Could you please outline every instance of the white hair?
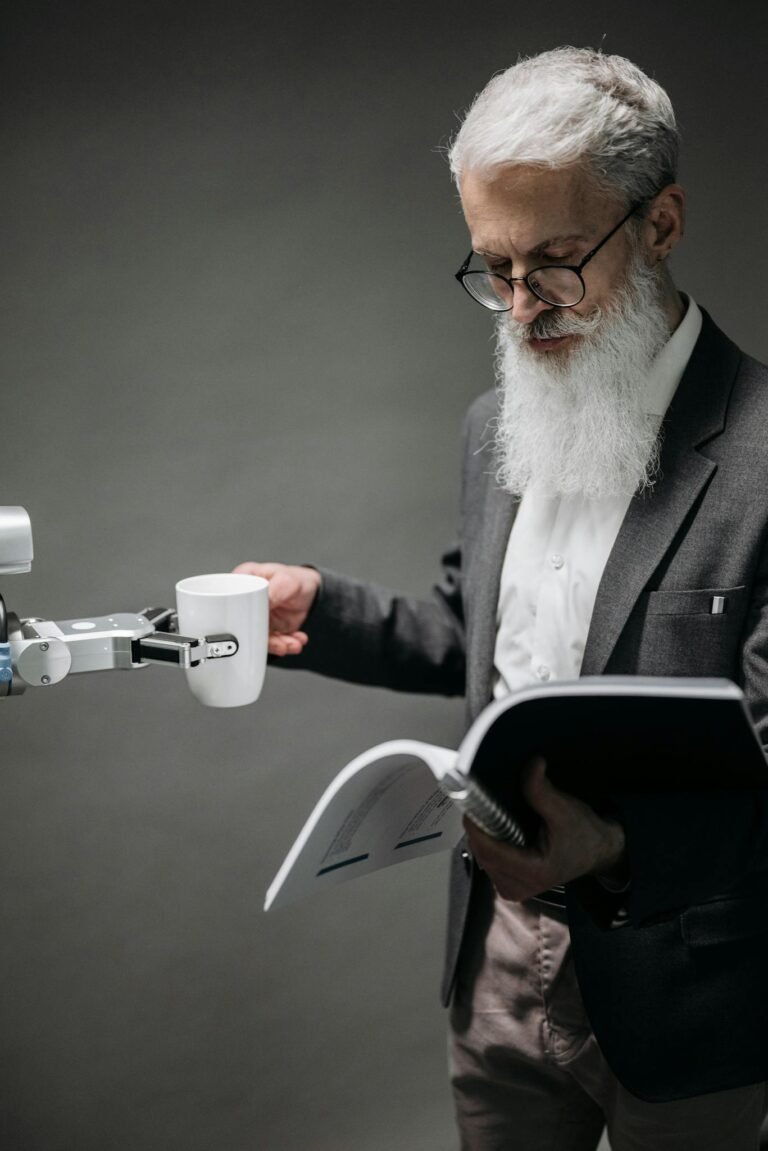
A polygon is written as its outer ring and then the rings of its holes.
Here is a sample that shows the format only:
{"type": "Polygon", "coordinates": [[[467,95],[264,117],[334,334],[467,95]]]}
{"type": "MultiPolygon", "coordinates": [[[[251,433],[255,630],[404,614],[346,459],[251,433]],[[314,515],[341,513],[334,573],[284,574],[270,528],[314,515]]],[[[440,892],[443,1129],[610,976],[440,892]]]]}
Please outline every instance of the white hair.
{"type": "Polygon", "coordinates": [[[583,162],[601,188],[629,202],[644,202],[676,178],[679,137],[671,102],[663,89],[628,59],[587,49],[563,47],[523,60],[493,78],[475,99],[449,149],[449,161],[456,183],[467,170],[488,170],[512,163],[557,168],[583,162]]]}

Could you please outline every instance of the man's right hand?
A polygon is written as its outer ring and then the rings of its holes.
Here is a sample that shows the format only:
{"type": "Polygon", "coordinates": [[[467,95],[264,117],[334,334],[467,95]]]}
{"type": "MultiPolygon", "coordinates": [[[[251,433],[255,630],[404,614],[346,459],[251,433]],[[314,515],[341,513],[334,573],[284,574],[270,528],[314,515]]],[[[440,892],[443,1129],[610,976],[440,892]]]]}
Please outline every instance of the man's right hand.
{"type": "Polygon", "coordinates": [[[275,656],[298,655],[309,640],[307,634],[300,630],[314,602],[321,580],[319,572],[313,568],[275,563],[243,562],[234,569],[236,573],[260,576],[268,581],[270,610],[268,653],[275,656]]]}

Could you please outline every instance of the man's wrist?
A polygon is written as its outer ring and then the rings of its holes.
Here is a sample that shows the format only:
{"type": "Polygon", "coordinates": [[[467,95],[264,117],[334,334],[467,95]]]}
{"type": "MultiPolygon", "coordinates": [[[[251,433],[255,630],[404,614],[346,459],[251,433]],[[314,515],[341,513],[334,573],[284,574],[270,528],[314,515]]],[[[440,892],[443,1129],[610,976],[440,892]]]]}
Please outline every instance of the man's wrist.
{"type": "Polygon", "coordinates": [[[303,569],[306,592],[311,596],[309,604],[308,612],[316,601],[322,585],[322,576],[319,570],[312,564],[304,563],[298,566],[303,569]]]}
{"type": "Polygon", "coordinates": [[[630,877],[625,844],[625,836],[623,827],[617,821],[611,820],[607,822],[608,832],[605,855],[599,864],[594,868],[593,873],[608,890],[623,891],[628,886],[630,877]]]}

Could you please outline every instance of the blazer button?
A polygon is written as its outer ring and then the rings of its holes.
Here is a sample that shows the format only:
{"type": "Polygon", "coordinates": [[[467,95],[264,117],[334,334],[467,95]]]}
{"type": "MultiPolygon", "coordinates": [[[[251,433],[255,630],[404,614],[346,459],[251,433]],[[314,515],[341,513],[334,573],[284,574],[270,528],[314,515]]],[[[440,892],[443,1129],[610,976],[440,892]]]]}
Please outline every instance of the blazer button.
{"type": "Polygon", "coordinates": [[[609,928],[613,930],[627,926],[631,922],[629,913],[626,907],[619,907],[615,912],[609,924],[609,928]]]}
{"type": "Polygon", "coordinates": [[[472,855],[466,850],[462,848],[461,857],[465,870],[468,876],[471,872],[472,868],[472,855]]]}

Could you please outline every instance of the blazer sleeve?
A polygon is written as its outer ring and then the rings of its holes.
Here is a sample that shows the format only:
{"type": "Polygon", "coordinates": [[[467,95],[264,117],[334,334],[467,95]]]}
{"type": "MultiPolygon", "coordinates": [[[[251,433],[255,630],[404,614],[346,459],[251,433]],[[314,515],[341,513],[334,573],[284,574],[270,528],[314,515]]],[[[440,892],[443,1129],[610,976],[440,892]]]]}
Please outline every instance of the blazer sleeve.
{"type": "Polygon", "coordinates": [[[322,584],[304,627],[310,639],[301,655],[273,663],[314,672],[354,683],[412,692],[434,693],[449,696],[464,694],[465,676],[464,620],[461,593],[461,548],[457,543],[442,556],[442,576],[427,600],[399,594],[375,584],[364,582],[321,568],[322,584]]]}

